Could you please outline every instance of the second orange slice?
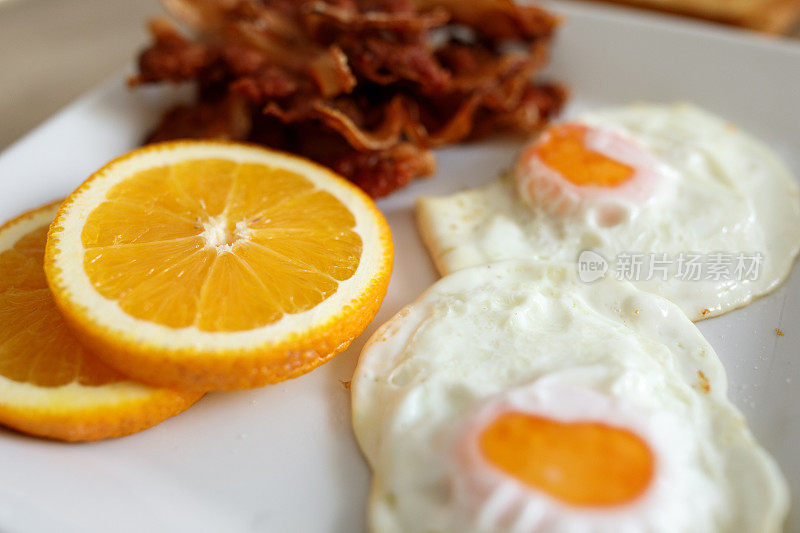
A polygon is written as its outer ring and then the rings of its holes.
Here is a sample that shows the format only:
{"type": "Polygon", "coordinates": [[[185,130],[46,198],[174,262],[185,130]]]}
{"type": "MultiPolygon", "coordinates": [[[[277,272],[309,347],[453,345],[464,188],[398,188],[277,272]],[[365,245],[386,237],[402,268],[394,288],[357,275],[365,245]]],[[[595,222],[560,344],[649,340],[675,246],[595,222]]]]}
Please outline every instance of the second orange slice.
{"type": "Polygon", "coordinates": [[[132,381],[85,351],[72,334],[58,311],[46,282],[43,267],[46,233],[59,204],[53,204],[27,213],[0,227],[0,423],[34,435],[72,441],[95,440],[126,435],[152,426],[186,409],[199,398],[200,394],[146,386],[132,381]]]}
{"type": "Polygon", "coordinates": [[[114,161],[95,173],[64,202],[50,231],[45,262],[47,278],[61,310],[84,342],[115,368],[149,383],[194,389],[230,389],[252,387],[293,377],[310,370],[345,348],[371,321],[385,294],[391,268],[393,251],[388,224],[369,198],[351,184],[328,170],[301,159],[249,145],[200,141],[167,143],[143,148],[114,161]]]}

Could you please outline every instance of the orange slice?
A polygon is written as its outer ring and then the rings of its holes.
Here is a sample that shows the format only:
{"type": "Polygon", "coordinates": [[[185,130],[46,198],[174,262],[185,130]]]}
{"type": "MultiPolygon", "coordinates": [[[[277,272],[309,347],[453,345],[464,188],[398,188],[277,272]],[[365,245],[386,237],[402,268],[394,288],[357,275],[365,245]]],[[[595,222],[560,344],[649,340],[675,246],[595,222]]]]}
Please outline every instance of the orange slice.
{"type": "Polygon", "coordinates": [[[0,227],[0,423],[30,434],[71,441],[95,440],[126,435],[148,428],[186,409],[199,398],[200,394],[155,388],[131,381],[84,350],[71,333],[55,305],[43,272],[43,261],[47,231],[60,203],[56,203],[29,212],[0,227]]]}
{"type": "Polygon", "coordinates": [[[370,199],[356,187],[328,170],[300,158],[249,145],[219,142],[185,141],[148,146],[105,165],[65,200],[50,231],[45,264],[47,278],[59,306],[82,340],[115,368],[148,383],[184,388],[233,389],[258,386],[304,374],[347,347],[374,317],[385,294],[391,270],[393,249],[388,224],[370,199]]]}

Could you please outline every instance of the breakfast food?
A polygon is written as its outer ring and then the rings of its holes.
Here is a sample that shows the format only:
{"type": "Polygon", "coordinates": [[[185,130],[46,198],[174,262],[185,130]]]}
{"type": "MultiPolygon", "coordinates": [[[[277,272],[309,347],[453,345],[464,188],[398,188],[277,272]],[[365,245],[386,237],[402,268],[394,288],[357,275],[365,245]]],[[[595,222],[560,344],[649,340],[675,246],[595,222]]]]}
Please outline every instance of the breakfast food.
{"type": "Polygon", "coordinates": [[[0,227],[0,424],[34,435],[70,441],[88,441],[127,435],[153,426],[191,406],[202,394],[147,386],[130,380],[85,351],[70,332],[54,303],[44,275],[43,260],[47,230],[58,208],[58,202],[24,214],[0,227]]]}
{"type": "Polygon", "coordinates": [[[641,288],[676,302],[692,320],[711,317],[744,305],[775,288],[787,276],[800,247],[800,204],[797,181],[773,151],[732,125],[691,105],[638,105],[587,113],[575,120],[550,127],[522,153],[515,169],[497,182],[447,197],[419,199],[418,210],[420,230],[441,274],[500,259],[525,258],[577,262],[586,251],[608,268],[607,275],[629,280],[641,288]]]}
{"type": "Polygon", "coordinates": [[[800,18],[800,0],[609,0],[615,3],[628,5],[695,17],[770,33],[783,33],[789,31],[800,18]]]}
{"type": "Polygon", "coordinates": [[[771,458],[754,441],[740,412],[726,399],[726,377],[714,350],[676,305],[611,277],[589,285],[576,280],[571,266],[542,262],[507,261],[465,269],[443,278],[417,300],[376,331],[364,349],[351,386],[355,435],[374,473],[368,511],[371,528],[377,532],[448,531],[531,531],[780,532],[788,504],[787,486],[771,458]]]}
{"type": "Polygon", "coordinates": [[[168,111],[148,140],[159,141],[181,138],[208,138],[247,140],[308,157],[349,178],[374,198],[386,195],[417,177],[434,173],[435,162],[431,148],[506,128],[527,135],[541,127],[561,108],[567,94],[559,84],[533,82],[533,77],[546,63],[549,45],[558,19],[536,6],[515,4],[512,0],[481,0],[468,2],[444,0],[164,0],[166,9],[193,32],[187,38],[165,18],[151,22],[154,43],[141,54],[132,85],[189,82],[197,88],[195,101],[168,111]]]}
{"type": "Polygon", "coordinates": [[[45,262],[47,279],[57,304],[84,344],[118,370],[148,383],[192,389],[229,389],[253,387],[294,377],[313,369],[346,348],[373,318],[383,300],[391,271],[393,249],[388,225],[371,200],[359,189],[327,169],[302,159],[250,145],[207,141],[186,141],[152,145],[129,153],[98,170],[63,202],[49,233],[45,262]]]}

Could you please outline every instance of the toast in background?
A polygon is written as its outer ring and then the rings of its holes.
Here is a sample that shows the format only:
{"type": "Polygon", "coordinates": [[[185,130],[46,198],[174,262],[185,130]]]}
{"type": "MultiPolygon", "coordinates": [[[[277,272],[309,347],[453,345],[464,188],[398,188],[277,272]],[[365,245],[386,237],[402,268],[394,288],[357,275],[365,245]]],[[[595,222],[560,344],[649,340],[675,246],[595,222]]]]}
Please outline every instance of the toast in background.
{"type": "Polygon", "coordinates": [[[656,10],[676,14],[691,16],[708,20],[775,34],[785,33],[792,29],[794,24],[800,17],[800,0],[608,0],[614,3],[656,10]]]}

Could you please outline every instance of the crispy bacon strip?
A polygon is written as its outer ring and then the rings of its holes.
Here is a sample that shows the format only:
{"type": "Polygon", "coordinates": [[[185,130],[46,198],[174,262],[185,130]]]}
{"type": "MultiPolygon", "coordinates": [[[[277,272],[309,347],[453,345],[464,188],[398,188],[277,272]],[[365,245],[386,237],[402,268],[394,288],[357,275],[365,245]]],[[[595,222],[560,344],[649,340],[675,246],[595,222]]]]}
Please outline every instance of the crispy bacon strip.
{"type": "Polygon", "coordinates": [[[349,9],[344,7],[317,0],[311,2],[306,9],[309,24],[316,26],[333,26],[342,31],[359,33],[368,30],[389,30],[402,32],[419,33],[444,25],[450,18],[449,12],[445,9],[438,7],[422,13],[414,11],[398,12],[372,11],[359,11],[351,5],[349,9]]]}
{"type": "Polygon", "coordinates": [[[235,95],[231,95],[221,100],[214,102],[204,102],[191,106],[178,106],[169,111],[163,116],[160,124],[152,134],[148,137],[147,142],[156,142],[182,138],[234,140],[239,141],[247,139],[250,133],[252,124],[250,111],[243,100],[235,95]]]}
{"type": "Polygon", "coordinates": [[[425,176],[433,174],[436,169],[436,163],[432,152],[409,143],[401,143],[386,150],[371,152],[356,152],[328,163],[333,169],[343,175],[347,176],[357,185],[374,198],[383,197],[397,189],[404,187],[418,176],[425,176]]]}
{"type": "Polygon", "coordinates": [[[150,21],[149,29],[154,39],[154,45],[141,53],[138,62],[139,74],[131,78],[131,85],[164,81],[168,81],[176,83],[191,80],[197,77],[201,70],[205,69],[212,60],[213,53],[204,44],[190,41],[183,37],[177,29],[169,20],[162,18],[157,18],[150,21]]]}
{"type": "Polygon", "coordinates": [[[339,46],[333,45],[324,52],[318,55],[309,62],[308,70],[311,77],[317,85],[323,97],[332,97],[339,94],[352,92],[358,82],[348,66],[347,57],[339,46]]]}
{"type": "Polygon", "coordinates": [[[520,6],[509,0],[162,0],[168,12],[189,29],[189,38],[168,21],[159,18],[151,23],[152,45],[139,56],[139,73],[130,80],[131,85],[163,82],[196,84],[196,102],[170,110],[150,137],[150,141],[184,137],[210,137],[253,141],[298,153],[334,168],[377,198],[436,168],[431,148],[454,143],[502,129],[528,134],[543,126],[562,107],[567,93],[560,85],[536,83],[535,76],[545,64],[550,41],[558,19],[535,6],[520,6]]]}
{"type": "Polygon", "coordinates": [[[558,18],[543,9],[533,5],[521,5],[511,0],[413,0],[416,7],[421,10],[438,9],[446,9],[450,14],[453,21],[471,28],[482,35],[491,39],[500,40],[528,40],[551,36],[559,22],[558,18]]]}

